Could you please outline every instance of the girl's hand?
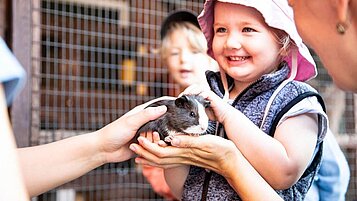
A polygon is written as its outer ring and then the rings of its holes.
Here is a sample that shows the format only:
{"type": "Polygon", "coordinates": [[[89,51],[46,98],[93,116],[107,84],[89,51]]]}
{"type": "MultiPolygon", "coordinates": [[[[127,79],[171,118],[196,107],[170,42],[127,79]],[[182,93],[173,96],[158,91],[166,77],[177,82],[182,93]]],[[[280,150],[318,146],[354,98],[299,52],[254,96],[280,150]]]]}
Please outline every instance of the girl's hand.
{"type": "Polygon", "coordinates": [[[156,132],[151,132],[141,133],[140,136],[144,137],[151,142],[157,144],[162,147],[164,147],[168,146],[165,141],[161,140],[160,137],[159,133],[155,131],[156,132]]]}
{"type": "Polygon", "coordinates": [[[191,85],[183,91],[180,95],[180,96],[184,94],[196,94],[200,95],[210,102],[210,107],[206,109],[206,111],[210,119],[218,121],[222,123],[226,120],[229,115],[229,112],[235,110],[234,108],[208,88],[202,85],[191,85]]]}

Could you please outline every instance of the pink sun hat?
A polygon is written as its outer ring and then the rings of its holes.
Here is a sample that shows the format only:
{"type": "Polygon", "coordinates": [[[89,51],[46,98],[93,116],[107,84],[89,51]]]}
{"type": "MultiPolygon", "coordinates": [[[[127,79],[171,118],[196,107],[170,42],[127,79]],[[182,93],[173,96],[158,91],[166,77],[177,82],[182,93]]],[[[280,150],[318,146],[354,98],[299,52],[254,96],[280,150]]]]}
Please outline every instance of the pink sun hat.
{"type": "MultiPolygon", "coordinates": [[[[294,69],[293,64],[294,53],[298,52],[296,59],[297,63],[296,70],[296,75],[292,78],[295,80],[302,81],[306,81],[313,78],[317,75],[316,65],[307,47],[303,42],[296,29],[293,16],[293,12],[291,8],[288,4],[288,0],[218,0],[216,1],[228,3],[238,4],[254,8],[260,12],[264,18],[266,23],[271,27],[279,29],[285,31],[295,43],[298,51],[290,51],[289,55],[283,59],[288,62],[289,67],[294,69]]],[[[208,53],[213,59],[214,57],[212,50],[212,43],[214,34],[213,30],[214,16],[214,4],[216,0],[206,0],[203,11],[201,13],[198,17],[198,21],[205,36],[207,40],[208,49],[208,53]]]]}

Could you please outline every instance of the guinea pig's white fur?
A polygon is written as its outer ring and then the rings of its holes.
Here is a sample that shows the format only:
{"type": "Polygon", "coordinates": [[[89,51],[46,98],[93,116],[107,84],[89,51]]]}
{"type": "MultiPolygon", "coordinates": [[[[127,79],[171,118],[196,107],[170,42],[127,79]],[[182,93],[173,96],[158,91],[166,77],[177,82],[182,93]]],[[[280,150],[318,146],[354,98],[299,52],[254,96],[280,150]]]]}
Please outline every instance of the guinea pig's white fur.
{"type": "MultiPolygon", "coordinates": [[[[209,119],[205,111],[205,108],[203,104],[196,100],[193,100],[197,103],[199,119],[199,123],[198,125],[194,125],[183,130],[186,133],[194,134],[199,135],[205,133],[208,127],[208,123],[209,119]]],[[[169,142],[171,142],[174,136],[182,133],[178,133],[175,131],[171,130],[167,130],[168,136],[167,135],[164,139],[164,141],[169,142]]]]}
{"type": "Polygon", "coordinates": [[[183,131],[187,132],[186,133],[198,134],[202,134],[203,133],[207,130],[208,126],[208,119],[209,121],[207,114],[206,114],[204,106],[196,100],[194,101],[197,103],[198,107],[199,121],[199,125],[189,127],[183,131]]]}
{"type": "Polygon", "coordinates": [[[203,97],[198,95],[184,95],[174,100],[161,100],[153,103],[148,106],[166,105],[167,109],[166,113],[157,119],[150,121],[145,124],[137,131],[137,135],[143,132],[152,131],[157,131],[162,139],[167,142],[171,142],[174,136],[180,134],[189,134],[198,135],[205,134],[209,126],[209,120],[207,115],[205,111],[205,108],[209,107],[209,102],[203,99],[203,97]]]}

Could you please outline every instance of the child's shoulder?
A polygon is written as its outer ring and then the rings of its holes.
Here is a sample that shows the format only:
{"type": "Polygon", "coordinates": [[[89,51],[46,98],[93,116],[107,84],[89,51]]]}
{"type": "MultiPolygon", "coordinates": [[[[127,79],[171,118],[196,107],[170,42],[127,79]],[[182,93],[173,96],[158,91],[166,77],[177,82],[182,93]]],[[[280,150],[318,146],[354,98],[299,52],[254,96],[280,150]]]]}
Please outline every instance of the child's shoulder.
{"type": "Polygon", "coordinates": [[[296,81],[289,81],[284,87],[276,89],[280,91],[275,91],[275,96],[270,98],[274,99],[272,104],[277,105],[282,105],[286,104],[292,106],[304,99],[310,97],[316,97],[318,101],[319,101],[321,105],[324,105],[322,98],[316,89],[314,88],[310,85],[304,82],[296,81]]]}
{"type": "Polygon", "coordinates": [[[314,87],[309,84],[308,83],[294,80],[292,81],[291,81],[287,84],[286,85],[284,88],[286,89],[284,90],[291,90],[296,91],[302,93],[300,92],[305,92],[309,91],[313,92],[318,93],[318,92],[314,87]]]}

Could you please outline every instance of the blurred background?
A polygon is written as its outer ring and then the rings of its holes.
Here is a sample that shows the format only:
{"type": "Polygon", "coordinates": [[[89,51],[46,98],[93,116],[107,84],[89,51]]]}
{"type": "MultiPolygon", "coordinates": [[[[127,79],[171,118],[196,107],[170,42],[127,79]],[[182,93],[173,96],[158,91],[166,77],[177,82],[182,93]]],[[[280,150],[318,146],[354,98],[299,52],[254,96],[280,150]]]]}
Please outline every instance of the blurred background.
{"type": "MultiPolygon", "coordinates": [[[[20,147],[47,143],[98,129],[113,121],[135,106],[158,96],[174,94],[178,89],[169,77],[156,52],[160,42],[159,32],[162,21],[169,12],[176,9],[188,9],[198,14],[202,9],[204,0],[52,0],[0,0],[0,36],[5,39],[28,73],[27,85],[11,108],[11,115],[17,142],[20,147]]],[[[79,178],[74,181],[32,199],[36,201],[97,201],[126,200],[164,200],[155,193],[142,175],[141,168],[130,160],[122,163],[104,165],[79,178]]],[[[331,128],[335,135],[349,162],[351,173],[351,180],[345,200],[357,200],[356,171],[357,137],[356,133],[357,119],[357,95],[344,92],[336,88],[320,63],[319,58],[314,56],[318,66],[319,76],[309,83],[319,90],[326,102],[331,128]]]]}

